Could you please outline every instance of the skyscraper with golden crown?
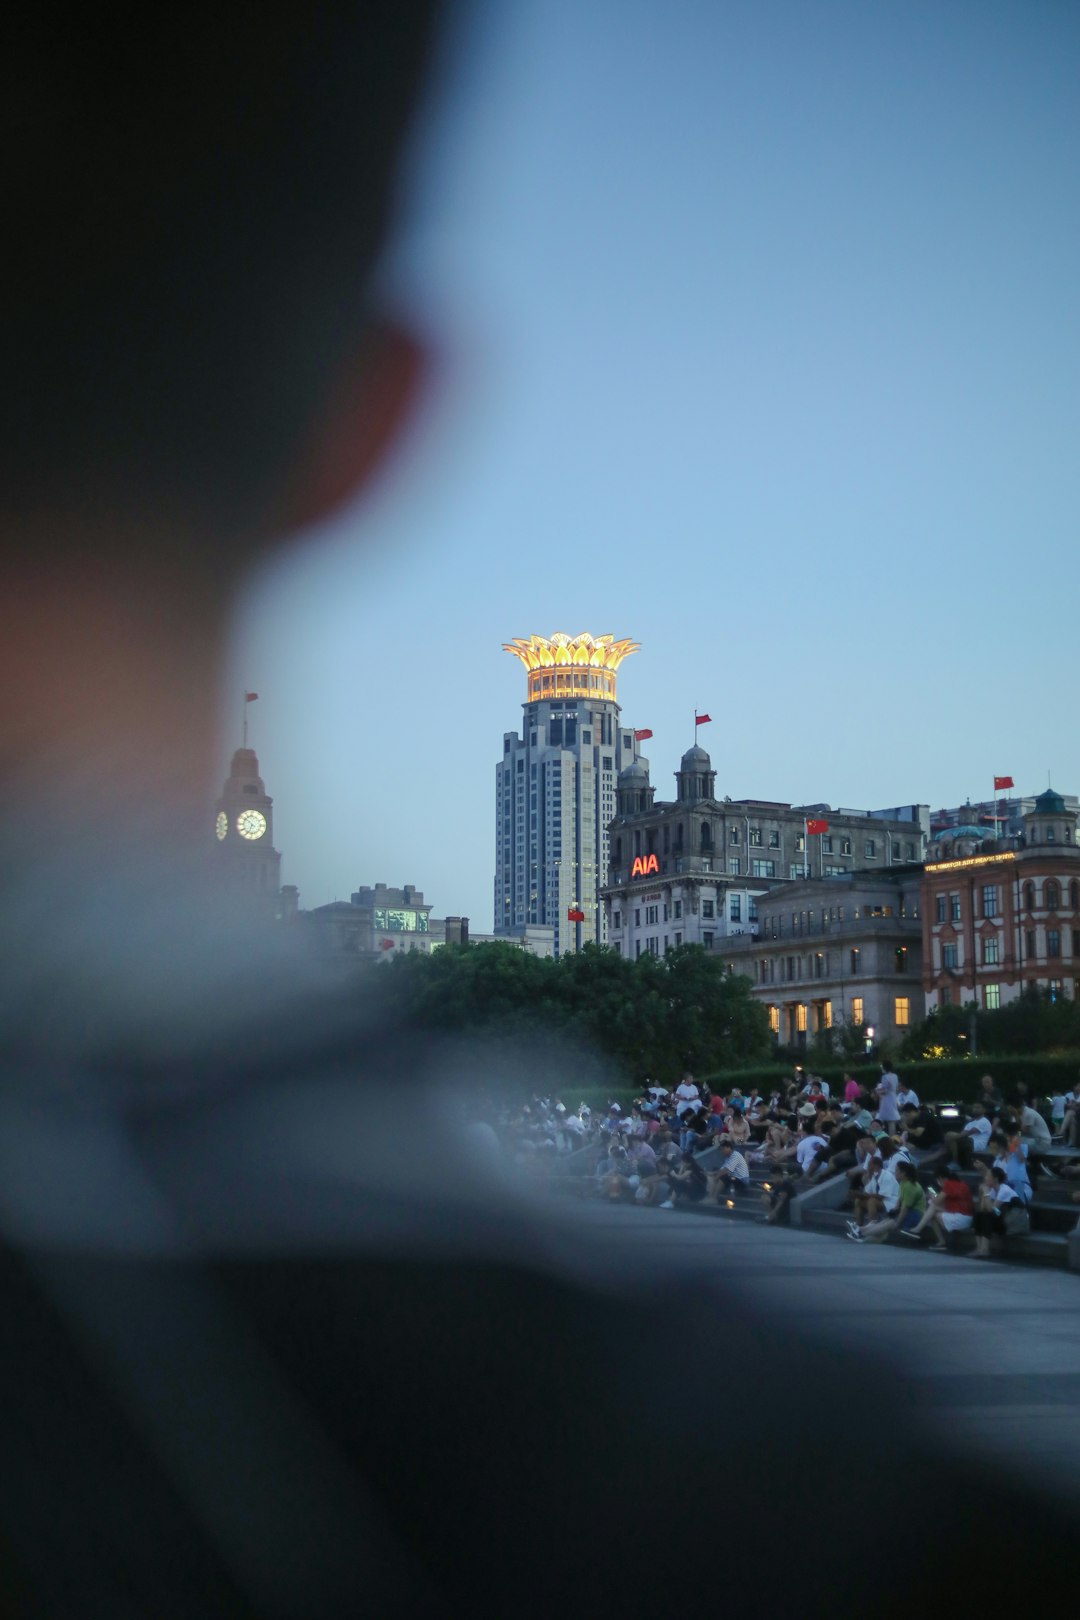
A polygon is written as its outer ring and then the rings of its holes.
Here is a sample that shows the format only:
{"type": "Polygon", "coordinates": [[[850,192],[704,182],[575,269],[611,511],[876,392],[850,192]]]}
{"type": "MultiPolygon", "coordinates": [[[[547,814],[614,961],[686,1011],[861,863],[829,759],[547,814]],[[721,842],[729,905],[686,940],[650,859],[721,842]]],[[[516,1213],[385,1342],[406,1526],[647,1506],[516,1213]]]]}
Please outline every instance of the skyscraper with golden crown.
{"type": "Polygon", "coordinates": [[[533,636],[504,645],[526,669],[527,687],[522,734],[506,732],[497,776],[494,932],[511,938],[530,922],[554,926],[556,955],[606,937],[599,890],[607,875],[608,825],[615,813],[618,775],[639,758],[634,730],[623,727],[616,697],[616,675],[622,660],[639,649],[633,641],[584,633],[574,636],[559,632],[549,637],[533,636]]]}

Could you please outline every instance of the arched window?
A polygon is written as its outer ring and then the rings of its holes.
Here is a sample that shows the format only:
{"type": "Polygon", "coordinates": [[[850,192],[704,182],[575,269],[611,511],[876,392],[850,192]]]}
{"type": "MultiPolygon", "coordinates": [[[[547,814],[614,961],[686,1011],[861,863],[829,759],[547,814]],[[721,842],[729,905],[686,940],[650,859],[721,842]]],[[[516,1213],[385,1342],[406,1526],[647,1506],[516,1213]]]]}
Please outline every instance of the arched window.
{"type": "Polygon", "coordinates": [[[1033,910],[1035,906],[1035,888],[1033,883],[1029,881],[1024,884],[1024,901],[1025,909],[1029,911],[1033,910]]]}
{"type": "Polygon", "coordinates": [[[712,848],[711,829],[707,822],[701,823],[700,842],[702,850],[712,848]]]}
{"type": "Polygon", "coordinates": [[[1080,911],[1080,882],[1073,880],[1070,885],[1070,906],[1073,911],[1080,911]]]}
{"type": "Polygon", "coordinates": [[[1044,904],[1047,909],[1056,910],[1060,904],[1060,891],[1058,883],[1051,879],[1047,879],[1044,884],[1044,904]]]}

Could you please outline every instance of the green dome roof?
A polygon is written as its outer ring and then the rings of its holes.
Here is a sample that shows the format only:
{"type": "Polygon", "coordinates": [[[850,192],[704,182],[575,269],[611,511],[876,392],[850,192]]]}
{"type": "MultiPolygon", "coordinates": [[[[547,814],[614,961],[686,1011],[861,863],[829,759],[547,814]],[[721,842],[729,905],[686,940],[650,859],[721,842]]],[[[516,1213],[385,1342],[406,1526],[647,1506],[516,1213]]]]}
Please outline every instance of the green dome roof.
{"type": "Polygon", "coordinates": [[[1035,813],[1042,815],[1066,814],[1066,808],[1064,800],[1061,795],[1050,787],[1034,799],[1035,813]]]}

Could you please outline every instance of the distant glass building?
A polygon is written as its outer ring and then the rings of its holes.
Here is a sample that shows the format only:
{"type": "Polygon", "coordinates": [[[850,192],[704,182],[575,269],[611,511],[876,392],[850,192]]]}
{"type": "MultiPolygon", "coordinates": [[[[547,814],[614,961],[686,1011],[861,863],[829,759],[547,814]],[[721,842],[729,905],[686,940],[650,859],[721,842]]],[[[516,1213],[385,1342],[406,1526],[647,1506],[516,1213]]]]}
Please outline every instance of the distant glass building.
{"type": "Polygon", "coordinates": [[[616,671],[623,660],[638,649],[634,642],[584,633],[573,637],[561,632],[552,636],[518,639],[504,647],[526,667],[527,685],[522,734],[504,733],[503,755],[496,769],[496,868],[494,884],[494,930],[499,937],[512,937],[532,923],[554,927],[555,955],[607,937],[599,891],[608,869],[608,826],[615,813],[618,774],[639,758],[634,732],[622,725],[616,695],[616,671]],[[583,920],[570,920],[569,912],[582,912],[583,920]]]}

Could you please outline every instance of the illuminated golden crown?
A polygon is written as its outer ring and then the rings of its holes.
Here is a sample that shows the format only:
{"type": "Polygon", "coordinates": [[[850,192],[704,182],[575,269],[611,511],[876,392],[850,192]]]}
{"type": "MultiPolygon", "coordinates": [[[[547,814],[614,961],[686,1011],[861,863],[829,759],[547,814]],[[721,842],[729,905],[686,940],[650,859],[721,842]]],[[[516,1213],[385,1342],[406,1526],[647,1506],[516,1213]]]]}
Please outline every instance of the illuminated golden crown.
{"type": "Polygon", "coordinates": [[[581,696],[591,696],[615,699],[615,673],[623,660],[639,649],[639,645],[628,639],[616,640],[611,634],[595,637],[585,632],[573,637],[559,631],[549,638],[533,635],[526,639],[517,638],[503,648],[520,659],[527,671],[529,699],[581,696]]]}

